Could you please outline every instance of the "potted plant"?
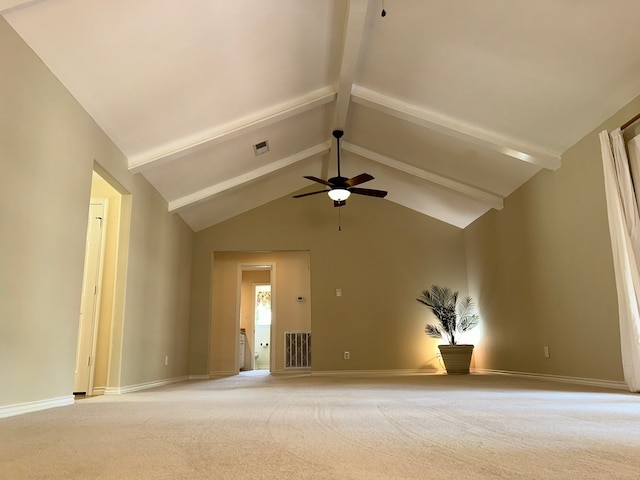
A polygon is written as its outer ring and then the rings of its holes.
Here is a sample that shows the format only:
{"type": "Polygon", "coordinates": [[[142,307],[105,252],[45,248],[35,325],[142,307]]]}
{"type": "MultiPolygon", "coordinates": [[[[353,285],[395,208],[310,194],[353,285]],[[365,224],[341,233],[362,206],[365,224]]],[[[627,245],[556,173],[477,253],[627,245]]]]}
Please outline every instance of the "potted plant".
{"type": "Polygon", "coordinates": [[[472,329],[479,324],[479,314],[474,312],[474,303],[471,297],[466,296],[459,300],[457,291],[453,292],[450,288],[433,285],[430,290],[424,290],[421,296],[416,300],[430,309],[438,320],[436,324],[428,323],[425,328],[425,333],[432,338],[445,338],[450,345],[439,345],[439,350],[448,374],[468,374],[474,345],[458,344],[458,335],[472,329]]]}

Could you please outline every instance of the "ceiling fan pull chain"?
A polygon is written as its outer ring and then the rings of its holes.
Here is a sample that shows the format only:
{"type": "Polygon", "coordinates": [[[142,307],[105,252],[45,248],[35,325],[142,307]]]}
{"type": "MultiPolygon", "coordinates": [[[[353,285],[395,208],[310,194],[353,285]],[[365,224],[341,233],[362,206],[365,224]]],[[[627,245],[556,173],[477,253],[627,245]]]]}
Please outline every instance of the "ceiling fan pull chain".
{"type": "Polygon", "coordinates": [[[341,209],[338,209],[338,215],[339,219],[338,226],[338,231],[342,231],[341,222],[341,209]]]}

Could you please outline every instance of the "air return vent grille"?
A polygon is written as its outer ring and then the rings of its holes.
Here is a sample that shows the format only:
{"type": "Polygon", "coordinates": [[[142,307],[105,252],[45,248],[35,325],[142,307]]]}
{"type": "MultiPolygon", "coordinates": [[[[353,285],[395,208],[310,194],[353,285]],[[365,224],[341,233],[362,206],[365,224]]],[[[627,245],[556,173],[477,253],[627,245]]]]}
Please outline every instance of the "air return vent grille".
{"type": "Polygon", "coordinates": [[[285,368],[289,369],[300,368],[311,368],[311,332],[285,332],[285,368]]]}

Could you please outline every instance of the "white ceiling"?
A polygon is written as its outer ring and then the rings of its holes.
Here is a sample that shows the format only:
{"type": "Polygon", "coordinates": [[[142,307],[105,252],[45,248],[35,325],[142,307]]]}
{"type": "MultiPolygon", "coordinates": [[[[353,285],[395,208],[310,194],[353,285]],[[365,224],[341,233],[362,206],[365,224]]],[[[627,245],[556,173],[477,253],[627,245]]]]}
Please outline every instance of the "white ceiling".
{"type": "Polygon", "coordinates": [[[343,128],[342,176],[371,173],[376,179],[362,186],[390,191],[385,200],[354,195],[347,203],[391,201],[462,228],[492,208],[500,209],[504,198],[543,168],[559,169],[561,153],[640,93],[640,28],[640,0],[385,0],[386,17],[381,17],[382,0],[0,0],[0,12],[125,154],[132,172],[144,175],[195,231],[304,188],[319,189],[302,175],[326,178],[335,174],[335,144],[330,131],[343,128]],[[255,157],[252,145],[267,139],[271,151],[255,157]]]}

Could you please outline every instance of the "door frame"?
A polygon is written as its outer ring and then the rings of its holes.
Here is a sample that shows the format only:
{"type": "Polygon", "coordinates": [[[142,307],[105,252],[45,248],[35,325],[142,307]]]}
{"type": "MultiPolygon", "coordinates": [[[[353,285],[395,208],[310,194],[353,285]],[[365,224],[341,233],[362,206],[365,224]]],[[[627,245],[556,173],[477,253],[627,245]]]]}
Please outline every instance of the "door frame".
{"type": "MultiPolygon", "coordinates": [[[[271,299],[271,315],[270,344],[271,348],[270,351],[269,372],[274,371],[275,349],[277,345],[275,341],[276,337],[274,333],[277,319],[276,306],[276,262],[272,261],[267,262],[251,263],[237,263],[237,270],[236,301],[236,312],[235,316],[236,322],[235,328],[236,334],[235,348],[234,349],[235,355],[234,368],[235,372],[239,373],[240,364],[239,363],[239,352],[240,336],[241,314],[242,282],[242,273],[245,271],[266,270],[270,271],[271,299]]],[[[255,319],[251,320],[255,325],[255,319]]]]}
{"type": "MultiPolygon", "coordinates": [[[[102,205],[103,209],[101,223],[101,232],[100,247],[98,255],[98,267],[96,283],[96,289],[94,305],[91,323],[91,335],[89,352],[91,360],[89,367],[89,378],[86,393],[87,397],[93,394],[98,333],[101,306],[103,277],[105,254],[106,233],[108,213],[108,198],[91,198],[89,204],[89,209],[94,205],[102,205]]],[[[76,358],[80,350],[80,342],[77,346],[76,358]]],[[[85,258],[84,272],[88,266],[86,264],[87,259],[85,258]]],[[[78,336],[80,333],[78,325],[78,336]]],[[[83,290],[86,285],[83,284],[83,290]]]]}

